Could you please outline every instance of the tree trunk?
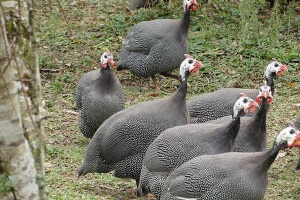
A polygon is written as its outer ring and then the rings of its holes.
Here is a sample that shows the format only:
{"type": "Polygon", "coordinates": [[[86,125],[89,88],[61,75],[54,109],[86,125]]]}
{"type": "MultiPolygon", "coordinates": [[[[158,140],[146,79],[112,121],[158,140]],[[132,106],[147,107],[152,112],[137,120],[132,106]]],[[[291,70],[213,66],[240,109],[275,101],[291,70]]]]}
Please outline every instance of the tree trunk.
{"type": "Polygon", "coordinates": [[[0,195],[1,199],[46,199],[46,194],[44,180],[44,131],[41,122],[44,117],[44,110],[42,104],[41,87],[33,25],[33,0],[17,0],[3,1],[0,2],[0,187],[0,195]]]}

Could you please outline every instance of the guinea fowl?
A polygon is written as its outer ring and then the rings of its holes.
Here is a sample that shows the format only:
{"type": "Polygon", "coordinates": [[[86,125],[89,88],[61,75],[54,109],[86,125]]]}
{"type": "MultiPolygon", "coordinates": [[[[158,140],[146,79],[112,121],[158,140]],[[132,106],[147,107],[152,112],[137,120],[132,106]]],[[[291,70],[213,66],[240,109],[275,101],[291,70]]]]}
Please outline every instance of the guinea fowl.
{"type": "Polygon", "coordinates": [[[300,132],[291,123],[287,128],[283,129],[276,138],[272,148],[267,151],[250,153],[234,152],[212,155],[205,155],[194,158],[181,165],[169,175],[163,188],[162,195],[163,200],[179,199],[222,200],[263,200],[268,184],[268,170],[274,161],[280,150],[293,146],[300,147],[300,132]]]}
{"type": "Polygon", "coordinates": [[[197,72],[202,65],[202,63],[186,55],[187,58],[183,61],[180,67],[180,72],[181,82],[176,92],[172,96],[160,100],[144,102],[133,106],[115,114],[108,119],[100,126],[90,142],[83,162],[78,171],[79,176],[94,172],[103,173],[109,171],[101,171],[100,168],[108,169],[109,167],[104,166],[109,165],[114,166],[115,172],[115,176],[122,178],[131,178],[136,179],[138,185],[139,178],[143,157],[149,144],[164,130],[171,127],[187,124],[189,121],[185,101],[187,89],[187,79],[191,72],[197,72]]]}
{"type": "Polygon", "coordinates": [[[162,187],[166,178],[170,172],[183,163],[191,159],[200,155],[224,153],[232,150],[233,144],[240,127],[240,117],[248,112],[249,109],[253,113],[259,105],[257,103],[248,97],[241,93],[233,108],[233,114],[232,119],[230,122],[223,124],[190,124],[171,128],[166,130],[161,134],[152,142],[147,151],[144,158],[143,163],[140,180],[140,184],[138,190],[138,194],[144,193],[151,193],[155,195],[158,200],[160,197],[161,187],[162,187]]]}
{"type": "Polygon", "coordinates": [[[116,66],[116,64],[113,60],[113,57],[109,50],[106,50],[101,57],[101,66],[100,70],[94,70],[83,75],[79,81],[77,88],[76,97],[76,103],[79,110],[79,116],[78,121],[79,127],[84,136],[88,138],[92,138],[94,134],[100,125],[108,118],[115,113],[119,111],[124,109],[125,105],[125,99],[123,90],[121,85],[118,79],[110,68],[116,66]]]}
{"type": "Polygon", "coordinates": [[[160,73],[166,76],[175,77],[167,72],[179,67],[184,58],[183,54],[187,53],[187,37],[190,24],[190,10],[197,10],[199,6],[196,0],[184,0],[184,13],[183,18],[179,20],[167,19],[160,19],[142,22],[133,27],[127,36],[122,47],[117,69],[122,70],[127,69],[137,76],[147,78],[151,76],[155,84],[155,92],[157,93],[159,89],[158,83],[155,78],[155,74],[160,73]]]}
{"type": "MultiPolygon", "coordinates": [[[[187,108],[189,112],[189,116],[191,117],[191,123],[200,123],[216,119],[224,116],[228,116],[232,114],[231,109],[235,102],[236,97],[241,93],[245,94],[249,97],[254,99],[258,94],[258,90],[256,89],[227,88],[225,88],[206,94],[202,94],[194,97],[187,101],[187,108]]],[[[274,80],[276,77],[284,75],[284,72],[287,71],[287,66],[282,64],[273,58],[271,62],[266,68],[265,73],[265,79],[267,83],[271,88],[272,95],[274,95],[274,91],[275,89],[274,84],[274,80]]]]}
{"type": "MultiPolygon", "coordinates": [[[[160,1],[158,0],[131,0],[131,3],[130,10],[133,10],[145,7],[150,7],[155,5],[160,1]]],[[[166,2],[168,2],[168,0],[163,0],[166,2]]]]}
{"type": "Polygon", "coordinates": [[[251,152],[266,151],[266,142],[267,138],[266,127],[266,123],[267,113],[269,109],[269,105],[270,105],[272,101],[271,88],[266,85],[260,87],[259,93],[255,100],[260,103],[260,107],[254,117],[245,117],[241,120],[241,124],[239,132],[234,144],[233,151],[240,152],[251,152]]]}
{"type": "MultiPolygon", "coordinates": [[[[260,87],[258,96],[256,98],[256,102],[260,103],[260,107],[256,113],[254,117],[245,117],[241,119],[241,123],[239,131],[233,147],[233,151],[240,152],[253,152],[264,151],[266,148],[267,133],[266,132],[266,119],[268,110],[273,98],[271,94],[271,88],[265,84],[260,87]]],[[[215,120],[205,122],[205,123],[216,124],[222,124],[231,120],[229,115],[215,120]]]]}

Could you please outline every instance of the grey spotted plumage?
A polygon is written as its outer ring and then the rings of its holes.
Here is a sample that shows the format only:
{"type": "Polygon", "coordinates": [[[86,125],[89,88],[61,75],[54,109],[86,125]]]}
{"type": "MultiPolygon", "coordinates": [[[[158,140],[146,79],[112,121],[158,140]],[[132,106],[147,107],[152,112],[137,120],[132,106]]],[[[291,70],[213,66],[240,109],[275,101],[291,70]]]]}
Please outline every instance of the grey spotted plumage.
{"type": "Polygon", "coordinates": [[[145,6],[147,0],[131,0],[130,10],[133,10],[141,8],[145,6]]]}
{"type": "MultiPolygon", "coordinates": [[[[154,75],[158,73],[163,73],[171,71],[179,67],[184,58],[184,56],[187,52],[187,38],[190,22],[190,12],[189,8],[193,6],[198,6],[197,2],[192,5],[185,5],[185,11],[182,19],[177,20],[169,19],[160,19],[141,22],[133,27],[126,37],[120,52],[119,61],[117,69],[120,70],[127,69],[137,76],[146,78],[154,75]]],[[[188,2],[187,0],[183,2],[188,2]]]]}
{"type": "MultiPolygon", "coordinates": [[[[201,123],[217,119],[221,117],[232,115],[231,110],[235,102],[236,97],[241,93],[244,93],[251,98],[255,98],[258,94],[258,90],[256,89],[227,88],[222,88],[224,89],[217,90],[211,93],[203,94],[194,97],[187,101],[187,107],[189,114],[192,123],[201,123]]],[[[274,59],[266,66],[265,72],[264,76],[268,86],[272,87],[271,88],[272,95],[274,95],[275,86],[274,85],[274,79],[279,76],[282,76],[287,69],[287,66],[281,63],[274,59]]]]}
{"type": "Polygon", "coordinates": [[[167,129],[152,142],[147,150],[144,159],[141,173],[140,184],[138,188],[138,193],[141,194],[151,193],[155,195],[158,200],[160,197],[161,190],[166,178],[170,172],[183,163],[191,159],[200,155],[224,153],[232,150],[233,144],[240,127],[240,116],[244,114],[244,109],[248,106],[258,106],[252,99],[243,96],[236,101],[237,106],[242,101],[246,101],[243,107],[235,108],[238,112],[231,121],[224,124],[190,124],[167,129]]]}
{"type": "MultiPolygon", "coordinates": [[[[149,144],[163,131],[171,127],[187,124],[189,122],[185,102],[187,87],[187,78],[191,70],[198,69],[201,65],[201,63],[192,58],[188,58],[181,64],[181,69],[184,69],[183,74],[181,74],[182,80],[178,90],[170,97],[159,100],[140,103],[119,112],[115,114],[108,119],[99,127],[88,146],[84,160],[78,171],[79,175],[84,175],[88,173],[98,172],[101,173],[100,168],[110,168],[107,166],[114,166],[115,176],[123,178],[135,178],[138,184],[142,161],[145,152],[149,144]]],[[[106,173],[108,171],[102,171],[102,173],[106,173]]]]}
{"type": "Polygon", "coordinates": [[[269,151],[248,153],[234,152],[212,155],[205,155],[194,158],[188,161],[177,168],[169,175],[163,188],[162,196],[162,200],[188,199],[209,200],[263,200],[268,184],[268,170],[274,161],[279,151],[288,147],[290,140],[294,140],[297,135],[300,136],[300,132],[294,128],[294,133],[290,132],[293,128],[289,127],[283,130],[277,137],[272,148],[269,151]],[[283,131],[285,135],[282,134],[283,131]]]}
{"type": "MultiPolygon", "coordinates": [[[[244,93],[249,97],[253,99],[258,95],[258,89],[252,89],[230,88],[225,88],[223,89],[217,90],[211,93],[207,93],[196,96],[192,98],[187,101],[187,107],[190,117],[191,123],[201,123],[217,119],[221,117],[228,116],[232,115],[232,108],[236,100],[240,93],[244,93]]],[[[231,119],[229,116],[229,120],[231,119]]]]}
{"type": "MultiPolygon", "coordinates": [[[[155,5],[161,0],[131,0],[130,10],[133,10],[145,7],[150,7],[155,5]]],[[[168,2],[168,0],[163,0],[166,2],[168,2]]]]}
{"type": "MultiPolygon", "coordinates": [[[[271,101],[272,96],[271,94],[271,90],[269,86],[261,86],[260,90],[257,95],[256,99],[262,99],[260,106],[254,116],[250,117],[245,117],[241,118],[241,123],[240,127],[239,132],[234,143],[233,151],[240,152],[255,152],[264,151],[266,148],[266,142],[267,138],[266,125],[267,114],[271,101]],[[262,91],[267,95],[266,97],[262,96],[262,91]]],[[[226,122],[230,120],[231,116],[226,116],[215,120],[204,122],[206,123],[217,124],[226,122]]]]}
{"type": "MultiPolygon", "coordinates": [[[[94,70],[83,75],[79,81],[76,92],[76,103],[79,110],[78,124],[81,131],[85,137],[92,138],[92,137],[98,128],[104,121],[115,113],[125,108],[125,98],[123,90],[121,84],[116,76],[110,68],[109,63],[106,63],[102,68],[98,70],[94,70]]],[[[109,55],[109,51],[104,53],[109,55]]]]}

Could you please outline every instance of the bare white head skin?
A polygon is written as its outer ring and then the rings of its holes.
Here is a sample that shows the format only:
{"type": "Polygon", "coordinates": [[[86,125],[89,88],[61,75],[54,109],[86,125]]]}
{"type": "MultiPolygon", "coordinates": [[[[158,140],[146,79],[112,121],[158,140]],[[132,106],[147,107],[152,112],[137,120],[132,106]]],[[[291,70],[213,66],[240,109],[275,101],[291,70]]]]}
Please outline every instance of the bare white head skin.
{"type": "Polygon", "coordinates": [[[184,11],[190,11],[191,9],[195,11],[199,8],[199,5],[196,0],[183,0],[183,5],[184,11]]]}
{"type": "Polygon", "coordinates": [[[300,145],[299,140],[300,142],[300,133],[298,129],[296,128],[292,122],[287,122],[287,127],[280,132],[276,138],[275,144],[276,143],[278,145],[283,144],[281,143],[287,142],[288,147],[290,147],[294,146],[299,147],[300,145]]]}
{"type": "Polygon", "coordinates": [[[265,72],[265,76],[266,78],[271,77],[271,74],[274,73],[276,74],[276,77],[281,76],[285,75],[284,74],[288,69],[287,65],[284,65],[276,60],[274,57],[271,62],[270,62],[266,68],[265,72]]]}
{"type": "Polygon", "coordinates": [[[270,104],[271,103],[273,98],[272,96],[271,87],[267,85],[266,81],[264,84],[264,85],[259,88],[259,93],[257,97],[256,96],[256,101],[259,105],[263,99],[264,98],[268,99],[267,100],[267,104],[270,104]]]}
{"type": "Polygon", "coordinates": [[[182,81],[185,81],[186,77],[185,76],[187,71],[189,71],[189,73],[198,73],[199,69],[199,68],[203,67],[203,64],[199,61],[195,59],[193,59],[190,55],[186,54],[185,55],[186,59],[181,63],[180,70],[180,76],[182,81]]]}
{"type": "Polygon", "coordinates": [[[108,67],[107,66],[108,63],[112,68],[116,66],[116,64],[113,60],[113,56],[107,48],[106,50],[102,55],[100,59],[101,63],[101,67],[104,68],[108,67]]]}
{"type": "Polygon", "coordinates": [[[255,101],[248,97],[243,93],[240,93],[240,97],[236,102],[233,108],[233,116],[234,118],[238,116],[240,112],[241,111],[242,111],[246,114],[250,113],[249,112],[253,113],[259,106],[255,101]]]}

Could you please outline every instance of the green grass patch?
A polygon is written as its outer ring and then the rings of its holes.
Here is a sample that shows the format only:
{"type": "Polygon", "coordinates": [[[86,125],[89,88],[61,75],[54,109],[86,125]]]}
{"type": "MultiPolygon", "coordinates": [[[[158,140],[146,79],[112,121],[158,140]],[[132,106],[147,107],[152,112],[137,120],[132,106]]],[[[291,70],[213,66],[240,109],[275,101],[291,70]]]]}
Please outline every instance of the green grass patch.
{"type": "MultiPolygon", "coordinates": [[[[46,177],[50,199],[136,199],[134,181],[115,178],[110,174],[91,174],[78,178],[76,171],[84,157],[89,140],[83,137],[78,128],[74,94],[77,83],[80,77],[86,72],[99,68],[99,57],[107,47],[117,60],[124,39],[128,31],[138,22],[162,18],[179,19],[182,15],[182,2],[178,1],[168,4],[162,2],[153,8],[129,12],[129,1],[116,0],[112,1],[101,0],[97,1],[90,0],[76,1],[67,0],[61,2],[64,9],[67,21],[65,21],[56,1],[52,1],[52,9],[43,1],[36,2],[36,19],[37,33],[40,43],[38,51],[46,107],[49,113],[49,117],[44,124],[47,136],[46,177]]],[[[189,54],[202,61],[205,66],[198,75],[193,75],[189,77],[188,97],[225,87],[229,81],[233,81],[245,88],[256,88],[263,83],[263,75],[266,64],[274,57],[290,66],[287,75],[276,80],[276,87],[277,93],[268,115],[267,130],[269,135],[268,144],[272,144],[275,136],[282,128],[287,120],[292,120],[295,116],[299,116],[300,108],[294,105],[299,103],[300,93],[300,47],[299,43],[300,5],[299,1],[293,1],[288,5],[276,4],[273,10],[269,10],[265,0],[253,0],[243,1],[239,4],[231,3],[233,1],[215,0],[208,4],[204,1],[200,1],[200,9],[192,15],[189,36],[189,54]]],[[[298,173],[294,170],[297,160],[298,151],[288,150],[286,155],[277,159],[269,171],[269,186],[265,199],[300,199],[300,179],[298,173]]],[[[158,77],[160,88],[160,95],[156,97],[149,96],[153,91],[153,82],[149,79],[137,78],[127,71],[115,72],[121,81],[126,97],[126,107],[130,106],[140,102],[162,98],[176,92],[178,81],[162,77],[158,77]]],[[[179,74],[176,69],[173,74],[179,74]]]]}

